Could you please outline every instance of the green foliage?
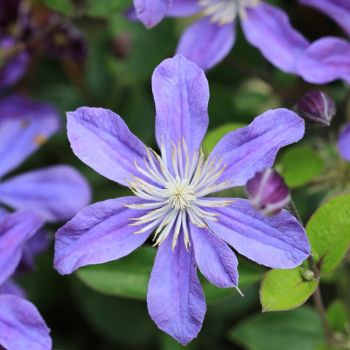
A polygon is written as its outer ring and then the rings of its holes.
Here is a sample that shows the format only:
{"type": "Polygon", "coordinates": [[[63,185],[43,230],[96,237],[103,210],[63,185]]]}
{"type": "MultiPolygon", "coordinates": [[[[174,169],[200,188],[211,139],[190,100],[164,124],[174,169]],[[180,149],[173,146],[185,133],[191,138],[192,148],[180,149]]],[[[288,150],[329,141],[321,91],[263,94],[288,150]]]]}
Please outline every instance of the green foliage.
{"type": "Polygon", "coordinates": [[[350,245],[350,194],[342,194],[331,199],[318,208],[307,224],[306,229],[311,244],[312,254],[316,262],[321,268],[321,272],[328,272],[334,270],[344,257],[350,245]]]}
{"type": "Polygon", "coordinates": [[[155,249],[148,247],[142,247],[126,257],[119,260],[101,265],[95,265],[82,268],[77,273],[79,278],[90,287],[104,294],[144,300],[146,296],[149,277],[151,272],[155,255],[155,249]]]}
{"type": "Polygon", "coordinates": [[[296,308],[306,302],[308,298],[312,295],[318,286],[318,282],[313,275],[312,271],[306,269],[302,267],[298,267],[290,270],[271,270],[265,275],[261,285],[260,294],[260,300],[262,305],[263,311],[278,311],[296,308]]]}
{"type": "Polygon", "coordinates": [[[349,321],[347,313],[345,306],[341,300],[334,300],[329,306],[327,310],[327,318],[330,325],[333,330],[340,332],[344,332],[349,321]]]}
{"type": "Polygon", "coordinates": [[[310,146],[304,145],[299,145],[289,148],[283,155],[280,160],[279,165],[281,169],[281,173],[285,180],[287,185],[292,188],[299,187],[306,184],[322,172],[324,164],[322,160],[319,156],[310,146]]]}
{"type": "Polygon", "coordinates": [[[241,123],[227,123],[208,132],[205,137],[202,146],[204,153],[209,154],[215,146],[220,139],[228,133],[235,130],[245,126],[245,124],[241,123]]]}
{"type": "Polygon", "coordinates": [[[311,350],[323,342],[322,328],[317,314],[307,306],[287,312],[263,314],[251,317],[245,321],[236,328],[230,331],[229,336],[232,341],[240,343],[249,350],[311,350]]]}
{"type": "MultiPolygon", "coordinates": [[[[142,300],[146,299],[149,278],[153,265],[156,252],[156,248],[146,247],[141,247],[128,256],[121,259],[104,264],[88,266],[80,269],[76,275],[89,287],[103,294],[134,299],[142,300]]],[[[256,266],[245,262],[240,265],[240,288],[243,289],[259,281],[262,275],[262,269],[256,266]]],[[[206,297],[208,303],[216,303],[223,299],[231,297],[238,292],[233,289],[224,289],[218,288],[212,285],[203,278],[202,283],[206,297]]]]}
{"type": "Polygon", "coordinates": [[[61,13],[67,15],[72,14],[72,13],[74,10],[74,5],[72,1],[73,0],[43,0],[44,4],[48,7],[53,10],[61,13]]]}

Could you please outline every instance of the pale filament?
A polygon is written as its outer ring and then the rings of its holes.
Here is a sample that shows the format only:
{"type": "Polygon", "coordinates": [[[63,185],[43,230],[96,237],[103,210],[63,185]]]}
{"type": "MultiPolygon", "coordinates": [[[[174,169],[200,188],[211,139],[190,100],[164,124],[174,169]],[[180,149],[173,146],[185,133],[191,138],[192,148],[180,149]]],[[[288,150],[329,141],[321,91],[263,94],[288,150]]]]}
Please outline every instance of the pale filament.
{"type": "Polygon", "coordinates": [[[257,6],[261,0],[198,0],[199,4],[202,8],[203,15],[210,17],[211,21],[218,24],[223,25],[233,23],[238,16],[244,19],[246,15],[246,8],[257,6]]]}
{"type": "Polygon", "coordinates": [[[202,151],[190,153],[185,142],[181,141],[177,145],[173,144],[171,150],[171,154],[168,160],[164,146],[161,147],[161,156],[152,150],[147,148],[147,156],[142,165],[135,163],[135,167],[139,174],[143,174],[143,178],[135,176],[128,181],[130,188],[136,196],[144,200],[143,204],[128,204],[127,207],[137,210],[150,210],[147,214],[132,219],[132,226],[142,226],[135,234],[139,234],[151,230],[155,230],[154,239],[154,245],[160,245],[173,231],[172,247],[175,248],[180,233],[182,231],[186,248],[190,247],[189,222],[199,227],[205,228],[207,220],[217,220],[216,215],[205,209],[226,206],[233,202],[225,199],[205,198],[208,194],[220,191],[227,187],[227,182],[219,180],[225,168],[221,160],[211,159],[206,159],[202,151]]]}

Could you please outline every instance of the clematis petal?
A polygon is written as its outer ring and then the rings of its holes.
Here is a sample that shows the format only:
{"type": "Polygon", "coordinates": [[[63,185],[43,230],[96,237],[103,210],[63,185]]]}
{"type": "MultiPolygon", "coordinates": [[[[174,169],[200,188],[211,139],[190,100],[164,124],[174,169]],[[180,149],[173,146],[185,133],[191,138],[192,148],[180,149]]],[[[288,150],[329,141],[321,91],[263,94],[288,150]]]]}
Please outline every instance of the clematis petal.
{"type": "Polygon", "coordinates": [[[169,3],[168,11],[167,9],[167,14],[168,16],[181,17],[189,16],[193,15],[199,11],[201,9],[198,3],[198,0],[174,0],[169,3]]]}
{"type": "Polygon", "coordinates": [[[118,259],[127,255],[143,244],[151,233],[152,229],[142,233],[135,233],[147,225],[131,226],[131,219],[140,217],[146,213],[146,211],[127,208],[126,205],[142,203],[140,199],[136,197],[123,197],[123,198],[107,200],[102,202],[96,203],[80,211],[76,216],[56,232],[54,266],[60,274],[69,274],[82,266],[102,263],[118,259]]]}
{"type": "Polygon", "coordinates": [[[330,82],[337,79],[345,80],[350,85],[350,42],[347,40],[334,37],[325,37],[314,42],[309,46],[299,58],[297,66],[298,74],[307,82],[318,84],[322,84],[330,82]]]}
{"type": "Polygon", "coordinates": [[[143,159],[147,156],[146,147],[135,135],[133,135],[124,122],[119,116],[110,110],[99,108],[82,107],[73,112],[69,112],[67,116],[68,120],[67,126],[68,130],[68,136],[74,153],[78,157],[85,163],[102,175],[125,186],[128,185],[128,179],[137,173],[134,163],[143,164],[143,159]]]}
{"type": "Polygon", "coordinates": [[[8,215],[1,219],[0,224],[0,285],[10,277],[15,271],[20,261],[25,243],[36,233],[43,223],[41,219],[35,215],[31,213],[23,211],[19,211],[8,215]]]}
{"type": "Polygon", "coordinates": [[[177,53],[181,54],[189,59],[205,70],[212,68],[226,57],[231,50],[234,44],[236,35],[235,29],[235,25],[231,23],[224,25],[220,25],[211,21],[209,17],[205,17],[195,22],[189,27],[184,32],[177,48],[177,53]]]}
{"type": "Polygon", "coordinates": [[[247,9],[247,15],[241,22],[244,33],[250,44],[257,48],[266,59],[281,70],[290,73],[296,73],[296,61],[299,55],[308,47],[309,43],[306,38],[292,27],[287,15],[280,9],[263,2],[261,2],[258,6],[247,9]]]}
{"type": "Polygon", "coordinates": [[[164,60],[155,70],[152,79],[152,88],[156,106],[156,136],[159,147],[164,146],[168,159],[171,159],[171,153],[173,145],[184,140],[190,153],[198,150],[208,127],[208,110],[209,91],[208,82],[203,71],[197,66],[181,55],[177,55],[173,58],[164,60]]]}
{"type": "Polygon", "coordinates": [[[0,298],[2,293],[3,294],[4,294],[17,296],[24,299],[26,298],[26,294],[24,290],[17,284],[10,279],[0,285],[0,298]]]}
{"type": "Polygon", "coordinates": [[[350,161],[350,123],[348,123],[342,130],[340,133],[338,141],[338,149],[340,154],[345,160],[350,161]]]}
{"type": "Polygon", "coordinates": [[[22,256],[21,260],[16,272],[19,273],[23,273],[34,270],[35,257],[46,250],[49,246],[51,239],[51,237],[48,232],[42,229],[37,232],[23,247],[22,256]]]}
{"type": "Polygon", "coordinates": [[[238,283],[238,273],[237,268],[238,262],[236,257],[232,250],[227,245],[225,242],[215,236],[205,228],[200,228],[192,224],[190,226],[191,237],[193,242],[193,247],[196,261],[201,272],[211,283],[221,288],[235,287],[238,283]]]}
{"type": "Polygon", "coordinates": [[[0,345],[8,350],[48,350],[52,349],[52,342],[49,334],[50,332],[43,319],[33,304],[19,297],[10,295],[0,295],[0,307],[1,311],[0,318],[0,345]]]}
{"type": "Polygon", "coordinates": [[[173,252],[172,247],[171,237],[169,237],[159,246],[149,283],[147,299],[148,310],[151,317],[158,327],[184,345],[188,343],[196,337],[201,328],[204,318],[206,310],[205,298],[196,271],[196,265],[192,249],[186,250],[181,233],[173,252]]]}
{"type": "Polygon", "coordinates": [[[300,3],[304,5],[313,7],[322,12],[326,15],[330,17],[341,26],[346,33],[350,36],[350,2],[347,0],[299,0],[300,3]]]}
{"type": "Polygon", "coordinates": [[[30,155],[40,147],[52,134],[58,130],[59,126],[59,116],[55,109],[48,105],[34,101],[20,95],[13,95],[0,100],[0,177],[1,177],[19,165],[30,155]]]}
{"type": "Polygon", "coordinates": [[[85,179],[76,170],[69,166],[60,165],[29,172],[12,178],[0,183],[0,201],[5,204],[16,209],[27,209],[36,213],[46,220],[53,221],[68,220],[89,203],[91,195],[90,187],[85,179]]]}
{"type": "Polygon", "coordinates": [[[237,199],[230,205],[226,207],[213,209],[212,212],[218,214],[218,221],[207,221],[209,227],[217,236],[225,241],[241,254],[258,263],[273,268],[292,268],[301,264],[310,254],[310,246],[304,229],[294,217],[288,212],[284,210],[276,216],[267,217],[261,214],[251,206],[247,200],[237,199]]]}
{"type": "Polygon", "coordinates": [[[143,23],[146,27],[151,28],[155,26],[166,16],[169,5],[170,0],[134,0],[134,5],[138,19],[143,23]]]}
{"type": "Polygon", "coordinates": [[[219,181],[227,181],[227,188],[243,185],[258,172],[266,168],[271,167],[273,163],[278,150],[282,147],[298,141],[304,136],[304,120],[291,111],[286,109],[270,110],[255,118],[251,124],[246,127],[233,131],[224,136],[218,143],[213,150],[210,156],[211,158],[222,159],[226,167],[219,181]]]}

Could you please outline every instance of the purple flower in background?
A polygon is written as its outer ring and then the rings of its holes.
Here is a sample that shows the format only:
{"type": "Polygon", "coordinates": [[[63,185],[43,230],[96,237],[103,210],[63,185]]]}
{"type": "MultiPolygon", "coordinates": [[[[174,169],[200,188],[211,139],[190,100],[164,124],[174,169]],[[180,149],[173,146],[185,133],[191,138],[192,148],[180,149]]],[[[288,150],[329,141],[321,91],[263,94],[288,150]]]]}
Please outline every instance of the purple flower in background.
{"type": "Polygon", "coordinates": [[[300,264],[311,252],[304,228],[286,210],[271,218],[267,218],[255,210],[247,200],[227,198],[208,197],[209,194],[245,184],[255,173],[272,165],[279,148],[300,140],[304,133],[304,121],[294,113],[286,109],[270,110],[255,119],[249,126],[227,134],[216,146],[206,160],[200,148],[208,125],[208,112],[209,88],[204,72],[197,66],[180,55],[160,63],[154,72],[152,81],[153,91],[156,106],[156,137],[160,150],[160,155],[145,146],[127,127],[121,118],[110,110],[84,107],[68,114],[68,136],[74,153],[84,162],[105,177],[131,189],[134,195],[100,202],[85,208],[57,232],[55,246],[55,267],[62,274],[68,274],[82,266],[115,260],[127,255],[144,243],[153,232],[154,245],[159,246],[149,284],[147,299],[149,314],[158,327],[183,344],[190,342],[199,333],[206,310],[205,299],[197,274],[197,267],[210,282],[219,287],[238,287],[237,258],[226,242],[241,254],[260,264],[275,268],[291,268],[300,264]]]}
{"type": "Polygon", "coordinates": [[[344,126],[339,135],[338,142],[338,149],[340,154],[345,160],[350,161],[350,122],[344,126]]]}
{"type": "MultiPolygon", "coordinates": [[[[307,81],[312,83],[321,84],[327,83],[340,78],[350,84],[350,41],[345,39],[334,37],[324,37],[312,43],[302,54],[299,58],[297,66],[298,73],[307,81]]],[[[343,29],[348,36],[350,36],[350,2],[347,0],[298,0],[301,4],[313,7],[330,17],[343,29]]]]}
{"type": "Polygon", "coordinates": [[[287,186],[282,176],[276,171],[270,168],[268,168],[263,171],[256,173],[253,178],[248,181],[246,185],[246,191],[252,205],[259,210],[265,215],[274,215],[280,212],[284,208],[286,207],[290,200],[289,188],[287,186]]]}
{"type": "MultiPolygon", "coordinates": [[[[9,59],[5,59],[5,62],[0,64],[0,90],[7,88],[13,85],[18,82],[26,72],[29,64],[29,55],[26,51],[22,51],[9,59]]],[[[0,40],[0,54],[4,54],[6,57],[6,53],[15,48],[16,43],[11,37],[7,37],[0,40]]]]}
{"type": "MultiPolygon", "coordinates": [[[[19,211],[12,214],[5,214],[1,213],[0,218],[0,327],[0,348],[4,348],[8,350],[50,350],[52,347],[52,342],[49,334],[50,331],[35,306],[25,299],[25,294],[20,287],[15,284],[11,278],[19,267],[25,251],[28,253],[32,248],[32,244],[35,234],[44,222],[38,217],[29,212],[23,211],[19,211]]],[[[33,255],[37,252],[34,248],[33,255]]]]}
{"type": "Polygon", "coordinates": [[[48,221],[57,221],[69,219],[78,211],[89,203],[90,197],[90,189],[84,178],[75,170],[69,166],[63,165],[53,166],[38,170],[31,171],[5,180],[2,178],[17,167],[46,141],[59,127],[59,118],[57,113],[51,106],[33,101],[23,96],[15,95],[1,99],[0,101],[0,203],[16,209],[29,209],[48,221]]]}
{"type": "Polygon", "coordinates": [[[259,0],[134,0],[134,5],[138,18],[148,27],[152,27],[159,23],[166,16],[184,17],[196,14],[202,15],[202,18],[198,20],[185,31],[178,45],[177,52],[184,55],[204,69],[209,69],[221,61],[230,51],[234,44],[236,36],[235,26],[239,16],[244,35],[251,45],[257,48],[268,61],[283,71],[291,73],[297,73],[295,65],[297,57],[310,44],[301,34],[292,27],[286,14],[280,9],[259,0]]]}

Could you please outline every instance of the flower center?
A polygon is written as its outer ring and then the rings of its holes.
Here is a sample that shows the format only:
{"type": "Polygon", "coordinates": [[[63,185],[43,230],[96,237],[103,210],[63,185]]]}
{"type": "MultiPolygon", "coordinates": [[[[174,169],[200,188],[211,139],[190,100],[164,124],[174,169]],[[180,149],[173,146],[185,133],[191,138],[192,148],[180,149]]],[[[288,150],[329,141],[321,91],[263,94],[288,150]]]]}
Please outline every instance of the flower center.
{"type": "Polygon", "coordinates": [[[147,152],[148,156],[144,161],[144,166],[135,163],[136,170],[144,177],[133,177],[129,182],[130,188],[136,196],[144,200],[143,204],[131,204],[126,206],[133,209],[148,210],[147,214],[133,219],[133,226],[144,225],[137,233],[142,233],[155,228],[155,246],[164,241],[173,232],[173,249],[176,244],[178,237],[182,231],[186,247],[190,245],[189,231],[188,227],[189,222],[200,227],[206,227],[206,220],[217,220],[216,215],[205,209],[225,206],[231,203],[231,201],[213,198],[205,198],[208,194],[222,190],[227,187],[227,183],[218,181],[224,169],[220,161],[205,158],[202,152],[196,152],[190,154],[184,141],[172,146],[171,159],[167,159],[165,148],[161,147],[161,156],[148,148],[147,152]]]}
{"type": "Polygon", "coordinates": [[[194,188],[190,184],[188,179],[181,179],[178,177],[173,181],[169,181],[166,185],[165,193],[167,193],[169,197],[167,201],[169,205],[177,210],[182,210],[182,211],[191,206],[191,204],[196,198],[194,194],[194,188]]]}
{"type": "Polygon", "coordinates": [[[246,8],[256,6],[261,0],[198,0],[199,4],[203,9],[203,14],[210,17],[212,22],[222,25],[233,23],[237,16],[240,15],[243,19],[246,14],[246,8]]]}

